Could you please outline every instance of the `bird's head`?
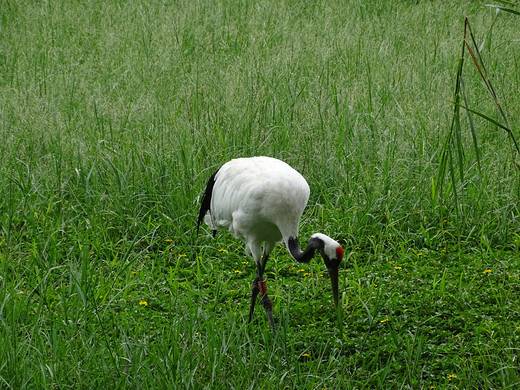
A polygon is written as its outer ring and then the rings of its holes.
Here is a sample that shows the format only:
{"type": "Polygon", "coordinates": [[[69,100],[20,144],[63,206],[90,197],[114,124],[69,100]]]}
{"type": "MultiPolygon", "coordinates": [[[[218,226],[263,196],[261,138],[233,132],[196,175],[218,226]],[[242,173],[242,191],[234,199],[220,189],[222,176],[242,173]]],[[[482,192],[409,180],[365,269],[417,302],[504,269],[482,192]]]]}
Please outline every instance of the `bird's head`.
{"type": "Polygon", "coordinates": [[[338,268],[343,258],[343,248],[333,239],[321,233],[313,234],[310,239],[319,251],[329,272],[331,280],[335,307],[337,307],[339,299],[338,284],[338,268]]]}

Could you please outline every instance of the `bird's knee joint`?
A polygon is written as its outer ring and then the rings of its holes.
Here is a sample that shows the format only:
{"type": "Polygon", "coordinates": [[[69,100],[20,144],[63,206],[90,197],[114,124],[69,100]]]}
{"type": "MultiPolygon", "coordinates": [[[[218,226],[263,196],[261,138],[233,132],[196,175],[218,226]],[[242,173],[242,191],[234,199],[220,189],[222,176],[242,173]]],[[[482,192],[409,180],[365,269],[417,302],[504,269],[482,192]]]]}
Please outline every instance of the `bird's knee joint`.
{"type": "Polygon", "coordinates": [[[267,293],[267,285],[265,280],[261,281],[258,281],[258,285],[259,291],[261,296],[265,296],[267,293]]]}

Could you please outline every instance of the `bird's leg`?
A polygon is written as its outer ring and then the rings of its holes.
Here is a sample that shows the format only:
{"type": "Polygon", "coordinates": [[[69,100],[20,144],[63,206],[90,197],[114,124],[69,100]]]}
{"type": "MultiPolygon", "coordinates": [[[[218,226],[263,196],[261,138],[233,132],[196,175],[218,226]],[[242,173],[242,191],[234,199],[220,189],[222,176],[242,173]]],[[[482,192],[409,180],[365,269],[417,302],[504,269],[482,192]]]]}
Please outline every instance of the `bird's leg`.
{"type": "Polygon", "coordinates": [[[253,316],[256,300],[257,297],[260,291],[259,289],[258,282],[262,280],[265,266],[265,262],[263,262],[262,254],[260,245],[251,245],[251,251],[254,259],[257,266],[257,271],[256,276],[252,284],[251,299],[250,307],[249,318],[248,322],[251,322],[253,316]]]}
{"type": "MultiPolygon", "coordinates": [[[[269,255],[264,252],[264,255],[256,262],[257,266],[257,274],[252,284],[251,304],[250,305],[249,322],[251,322],[257,297],[259,293],[262,297],[261,302],[267,314],[272,327],[275,329],[274,321],[272,314],[272,303],[267,294],[267,289],[266,282],[263,278],[265,268],[269,255]]],[[[269,251],[273,249],[271,247],[269,251]]]]}
{"type": "Polygon", "coordinates": [[[251,322],[254,310],[256,299],[259,292],[262,298],[261,302],[266,312],[272,327],[275,329],[274,319],[272,313],[272,302],[267,294],[267,286],[265,280],[259,280],[258,275],[253,282],[252,287],[252,292],[250,309],[249,318],[249,322],[251,322]]]}
{"type": "Polygon", "coordinates": [[[259,280],[259,276],[257,275],[254,280],[252,284],[251,302],[250,305],[249,318],[248,322],[251,322],[253,315],[257,296],[260,291],[258,285],[259,280]]]}
{"type": "Polygon", "coordinates": [[[259,279],[257,283],[260,295],[262,296],[261,302],[265,310],[270,322],[273,329],[275,330],[275,326],[272,313],[272,302],[269,298],[267,292],[267,285],[265,280],[263,280],[263,275],[265,268],[269,255],[268,253],[272,250],[272,245],[268,245],[267,242],[264,248],[264,254],[262,257],[259,267],[259,279]]]}
{"type": "Polygon", "coordinates": [[[259,281],[258,284],[259,290],[262,297],[262,298],[261,302],[266,312],[270,322],[273,329],[275,329],[275,326],[272,313],[272,302],[269,298],[267,294],[267,288],[266,281],[259,281]]]}

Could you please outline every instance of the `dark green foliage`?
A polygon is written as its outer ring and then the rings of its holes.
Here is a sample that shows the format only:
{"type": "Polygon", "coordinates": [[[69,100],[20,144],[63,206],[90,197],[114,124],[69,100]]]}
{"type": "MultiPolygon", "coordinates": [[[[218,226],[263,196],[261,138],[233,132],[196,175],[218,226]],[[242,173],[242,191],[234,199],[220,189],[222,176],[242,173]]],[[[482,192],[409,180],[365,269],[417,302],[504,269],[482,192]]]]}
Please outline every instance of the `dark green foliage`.
{"type": "Polygon", "coordinates": [[[351,1],[124,1],[43,2],[5,0],[0,7],[0,373],[0,388],[24,389],[45,388],[307,388],[311,389],[408,388],[514,388],[518,386],[520,225],[518,221],[519,177],[512,165],[510,140],[497,126],[503,124],[477,73],[466,75],[455,107],[457,132],[447,139],[453,116],[452,100],[465,16],[469,16],[491,80],[514,135],[519,121],[518,15],[508,12],[493,19],[495,10],[472,3],[351,1]],[[312,194],[301,224],[302,243],[317,230],[338,239],[345,247],[345,259],[340,272],[341,312],[334,312],[325,268],[318,260],[300,268],[281,246],[275,249],[266,270],[279,333],[273,334],[260,306],[251,325],[247,325],[248,300],[255,267],[239,241],[222,232],[214,239],[204,228],[195,236],[199,199],[211,174],[228,158],[264,154],[284,159],[308,178],[312,194]]]}

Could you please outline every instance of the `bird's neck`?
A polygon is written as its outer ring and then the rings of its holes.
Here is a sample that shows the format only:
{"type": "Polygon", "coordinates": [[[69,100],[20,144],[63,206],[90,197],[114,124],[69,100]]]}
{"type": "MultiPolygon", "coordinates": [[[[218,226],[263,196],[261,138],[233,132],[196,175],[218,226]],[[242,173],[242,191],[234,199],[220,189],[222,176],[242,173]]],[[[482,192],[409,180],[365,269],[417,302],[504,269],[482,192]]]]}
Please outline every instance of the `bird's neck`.
{"type": "Polygon", "coordinates": [[[318,246],[315,240],[311,239],[308,244],[305,250],[302,250],[300,247],[299,242],[297,237],[289,237],[287,244],[288,249],[291,254],[295,260],[301,263],[308,263],[313,257],[318,246]]]}

